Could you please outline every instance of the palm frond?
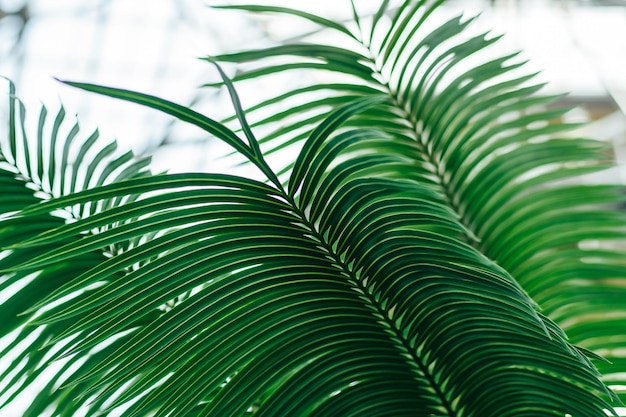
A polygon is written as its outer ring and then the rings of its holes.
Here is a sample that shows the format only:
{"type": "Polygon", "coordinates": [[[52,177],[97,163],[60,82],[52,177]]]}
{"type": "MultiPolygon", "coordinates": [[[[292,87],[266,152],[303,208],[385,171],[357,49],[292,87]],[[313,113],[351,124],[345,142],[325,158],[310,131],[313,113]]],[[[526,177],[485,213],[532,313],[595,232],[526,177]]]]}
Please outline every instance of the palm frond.
{"type": "MultiPolygon", "coordinates": [[[[18,276],[55,274],[66,265],[73,270],[33,299],[13,295],[11,301],[24,312],[22,337],[40,328],[43,334],[20,353],[29,361],[19,369],[37,376],[54,361],[66,360],[35,399],[28,415],[38,415],[48,406],[54,415],[122,413],[126,416],[342,415],[395,416],[597,416],[611,411],[612,394],[591,362],[619,344],[619,320],[599,324],[599,313],[622,311],[617,295],[623,285],[621,253],[601,242],[623,238],[623,215],[612,208],[621,198],[618,187],[569,185],[561,180],[611,165],[607,149],[596,141],[565,137],[569,126],[557,120],[564,112],[541,108],[550,98],[538,96],[532,75],[519,74],[515,55],[488,59],[459,75],[458,67],[497,40],[465,34],[472,21],[454,18],[432,31],[425,28],[442,1],[403,1],[396,10],[384,1],[369,23],[359,18],[353,28],[295,9],[254,5],[230,8],[295,15],[345,36],[355,47],[312,44],[285,45],[209,58],[218,62],[261,61],[239,79],[254,79],[298,67],[337,74],[337,81],[294,87],[244,111],[232,82],[218,66],[244,137],[215,121],[183,106],[133,91],[69,82],[86,90],[146,105],[191,123],[233,147],[265,174],[261,180],[218,174],[140,175],[57,196],[40,204],[16,206],[0,222],[6,256],[0,262],[7,286],[18,276]],[[299,156],[275,170],[269,166],[266,155],[295,144],[299,156]],[[50,215],[76,207],[96,207],[65,223],[50,215]],[[57,223],[21,235],[17,229],[53,218],[57,223]],[[274,63],[278,55],[298,56],[302,63],[274,63]],[[270,126],[275,130],[257,141],[255,129],[270,126]],[[312,102],[309,107],[286,105],[293,98],[312,102]],[[121,247],[125,250],[103,257],[106,247],[121,247]],[[557,323],[563,326],[580,348],[570,343],[557,323]],[[589,241],[600,242],[600,248],[588,249],[589,241]]],[[[13,156],[18,146],[13,127],[6,147],[13,156]]],[[[56,172],[58,164],[42,161],[43,171],[56,172]]],[[[623,360],[601,368],[618,373],[623,360]]]]}
{"type": "MultiPolygon", "coordinates": [[[[2,369],[0,395],[6,395],[6,403],[37,379],[45,369],[45,359],[51,348],[44,348],[48,340],[58,334],[59,326],[48,326],[39,328],[23,327],[32,319],[33,314],[22,314],[27,306],[38,303],[76,276],[105,260],[107,255],[120,253],[137,242],[129,240],[120,246],[103,246],[64,262],[58,262],[53,267],[35,271],[17,270],[11,267],[53,250],[55,245],[44,245],[37,248],[5,250],[11,245],[57,228],[66,222],[88,217],[109,207],[132,201],[137,196],[128,196],[123,199],[102,200],[99,204],[81,203],[68,207],[60,213],[44,212],[28,217],[17,215],[20,211],[43,200],[49,200],[103,184],[146,175],[149,159],[131,159],[129,153],[119,154],[115,142],[98,146],[98,131],[79,141],[80,131],[77,122],[68,121],[63,106],[59,109],[50,124],[47,108],[42,105],[35,130],[27,126],[25,106],[15,97],[15,86],[9,81],[9,134],[0,151],[0,178],[3,197],[0,215],[0,237],[3,249],[0,258],[0,270],[6,271],[1,275],[0,291],[6,291],[11,295],[0,304],[0,335],[14,334],[0,350],[0,356],[7,357],[13,352],[14,359],[9,367],[2,369]],[[29,344],[16,352],[14,348],[34,334],[38,335],[29,344]],[[30,135],[34,130],[36,139],[32,141],[30,135]],[[28,370],[28,378],[21,378],[28,370]]],[[[72,235],[66,241],[75,240],[78,235],[72,235]]]]}
{"type": "MultiPolygon", "coordinates": [[[[509,272],[549,315],[566,329],[573,342],[605,355],[613,364],[599,363],[609,382],[622,385],[621,353],[616,349],[624,343],[624,306],[615,304],[623,295],[625,281],[623,255],[611,242],[624,239],[624,214],[615,209],[624,196],[620,186],[572,185],[562,180],[608,168],[612,163],[612,155],[606,144],[583,138],[572,138],[566,133],[576,126],[559,121],[568,109],[546,110],[545,106],[555,98],[536,94],[543,85],[533,82],[534,75],[519,73],[523,65],[512,55],[494,58],[485,57],[482,65],[463,66],[464,61],[475,60],[498,38],[485,34],[465,35],[472,20],[456,16],[427,33],[424,28],[442,2],[404,1],[393,11],[385,1],[372,19],[370,33],[357,26],[342,42],[344,52],[323,53],[317,45],[304,45],[302,54],[321,63],[319,69],[337,73],[337,79],[345,80],[348,75],[353,83],[372,90],[373,94],[386,93],[395,106],[395,112],[372,112],[362,119],[352,119],[350,123],[356,127],[372,127],[372,117],[386,121],[375,127],[388,134],[388,140],[403,144],[410,137],[419,152],[413,152],[416,164],[427,168],[447,206],[457,213],[461,223],[477,239],[472,245],[509,272]],[[341,54],[345,60],[340,66],[335,64],[335,54],[341,54]],[[606,248],[600,251],[588,249],[589,243],[606,248]],[[365,75],[364,67],[373,71],[365,75]]],[[[242,63],[250,57],[272,56],[280,52],[290,55],[297,45],[216,56],[217,60],[242,63]]],[[[284,133],[299,125],[301,118],[297,109],[285,112],[276,139],[270,138],[277,144],[297,142],[284,133]]],[[[251,107],[249,111],[280,109],[284,95],[251,107]]],[[[353,98],[346,91],[335,89],[325,101],[353,98]]],[[[258,65],[265,70],[259,74],[253,67],[247,71],[257,78],[273,73],[262,59],[258,65]]],[[[273,8],[235,6],[256,13],[274,13],[273,8]]],[[[259,125],[277,121],[271,117],[260,121],[259,125]]],[[[297,93],[310,91],[304,85],[297,93]]]]}

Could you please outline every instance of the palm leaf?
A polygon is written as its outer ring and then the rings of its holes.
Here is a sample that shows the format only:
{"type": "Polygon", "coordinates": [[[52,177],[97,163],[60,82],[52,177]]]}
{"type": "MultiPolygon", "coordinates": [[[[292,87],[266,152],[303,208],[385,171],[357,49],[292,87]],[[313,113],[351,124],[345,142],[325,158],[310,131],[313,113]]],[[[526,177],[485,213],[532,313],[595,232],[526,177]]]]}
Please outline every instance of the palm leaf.
{"type": "MultiPolygon", "coordinates": [[[[283,415],[598,416],[610,410],[614,394],[603,384],[592,362],[618,346],[619,319],[599,323],[602,313],[624,309],[618,302],[624,271],[619,252],[605,246],[589,250],[582,242],[622,239],[623,215],[612,208],[621,199],[618,187],[569,185],[563,180],[610,165],[606,149],[595,141],[565,137],[568,127],[557,120],[564,112],[536,108],[550,99],[536,96],[531,76],[515,75],[520,63],[509,63],[514,56],[491,59],[457,76],[457,67],[470,57],[482,53],[495,39],[463,35],[470,22],[455,18],[429,34],[423,27],[441,2],[405,1],[393,12],[384,1],[372,19],[370,33],[357,33],[329,20],[289,8],[236,6],[254,12],[290,14],[346,36],[355,48],[313,44],[280,46],[210,58],[227,63],[261,59],[247,75],[250,80],[298,66],[336,73],[339,81],[295,88],[296,99],[314,97],[311,116],[286,105],[291,96],[283,91],[244,111],[232,82],[218,66],[245,139],[216,121],[177,104],[133,91],[76,83],[72,86],[146,105],[194,124],[241,153],[266,176],[259,180],[220,174],[159,175],[125,178],[28,206],[16,207],[0,220],[0,232],[9,237],[0,264],[8,285],[16,274],[50,274],[67,264],[76,270],[33,300],[12,296],[27,323],[22,336],[43,328],[46,333],[22,351],[23,373],[40,374],[52,361],[69,360],[36,397],[29,412],[35,416],[48,405],[53,415],[124,413],[129,416],[244,415],[283,415]],[[288,179],[283,182],[265,160],[267,154],[292,145],[299,147],[298,157],[278,169],[288,179]],[[22,235],[15,231],[78,206],[85,215],[22,235]],[[277,55],[304,57],[303,65],[273,63],[277,55]],[[253,129],[271,126],[275,129],[258,141],[253,129]],[[571,344],[557,323],[561,324],[582,347],[571,344]],[[389,15],[390,28],[382,33],[379,24],[389,15]],[[102,252],[111,247],[125,248],[104,258],[102,252]],[[261,109],[269,115],[249,123],[261,109]],[[48,355],[27,355],[41,348],[48,355]]],[[[6,147],[12,156],[18,147],[13,126],[6,147]]],[[[618,372],[624,361],[599,365],[610,374],[618,372]]],[[[365,29],[365,19],[358,19],[357,31],[365,29]]]]}
{"type": "MultiPolygon", "coordinates": [[[[36,132],[37,141],[30,140],[25,107],[16,97],[14,85],[9,81],[9,140],[0,153],[0,179],[3,196],[0,229],[2,244],[5,248],[15,243],[54,229],[64,224],[63,218],[76,219],[87,217],[108,205],[118,205],[120,201],[104,200],[100,206],[87,203],[67,207],[62,217],[44,211],[28,218],[10,215],[37,203],[42,199],[47,200],[97,185],[145,175],[149,159],[131,160],[127,154],[121,155],[115,153],[116,145],[113,141],[88,161],[87,155],[95,150],[98,135],[97,131],[78,144],[79,128],[77,123],[73,123],[69,129],[63,129],[68,123],[64,108],[60,108],[50,126],[48,126],[48,110],[42,106],[39,114],[36,132]]],[[[14,334],[0,350],[0,355],[5,356],[15,349],[18,344],[33,334],[33,328],[24,327],[32,318],[34,314],[22,314],[26,306],[38,303],[70,280],[106,259],[104,252],[121,252],[133,242],[126,241],[122,246],[103,248],[75,257],[70,261],[57,263],[52,267],[35,273],[15,270],[11,266],[52,250],[54,245],[37,248],[4,250],[0,262],[0,268],[6,271],[1,277],[0,290],[10,291],[10,297],[0,305],[0,314],[3,318],[0,328],[0,334],[14,334]]],[[[0,395],[10,393],[17,394],[37,379],[46,368],[41,361],[51,350],[43,347],[46,341],[58,334],[60,327],[46,326],[37,328],[38,336],[17,353],[11,365],[0,373],[0,378],[3,382],[0,395]],[[18,370],[29,371],[28,378],[23,379],[19,373],[8,376],[18,370]]],[[[131,201],[135,196],[129,196],[124,200],[131,201]]],[[[14,396],[8,395],[7,402],[14,396]]]]}
{"type": "MultiPolygon", "coordinates": [[[[389,112],[386,125],[377,125],[392,140],[404,141],[410,135],[420,151],[415,159],[417,164],[425,163],[446,202],[461,218],[461,222],[478,240],[475,246],[513,275],[529,294],[568,330],[573,342],[596,350],[612,361],[622,358],[615,348],[625,339],[621,319],[607,320],[605,314],[623,316],[625,310],[610,300],[622,293],[625,280],[621,252],[604,251],[598,258],[580,243],[591,240],[621,240],[624,215],[614,209],[623,198],[619,187],[561,185],[558,181],[607,168],[612,162],[604,143],[583,139],[571,139],[565,133],[573,127],[558,121],[566,110],[542,110],[536,106],[548,104],[554,98],[535,95],[541,86],[531,84],[533,75],[514,75],[521,65],[514,61],[515,55],[488,60],[460,73],[456,68],[497,40],[484,34],[471,37],[463,35],[472,19],[453,18],[424,34],[423,25],[436,11],[439,2],[405,1],[393,12],[385,1],[371,22],[371,34],[353,33],[341,42],[352,42],[352,47],[344,47],[344,58],[353,57],[353,68],[377,68],[373,74],[362,75],[360,71],[346,71],[351,65],[346,60],[340,68],[334,64],[331,56],[322,55],[323,70],[351,76],[354,84],[370,88],[378,94],[385,90],[397,106],[396,126],[390,123],[389,112]],[[581,326],[597,329],[597,333],[569,332],[581,326]],[[559,297],[563,290],[578,297],[559,297]],[[389,26],[378,27],[389,14],[389,26]],[[602,270],[611,272],[605,275],[594,272],[602,270]],[[357,39],[369,39],[366,44],[357,39]]],[[[626,370],[616,363],[600,365],[610,381],[622,382],[618,376],[626,370]]],[[[216,60],[243,62],[249,56],[262,56],[262,50],[217,56],[216,60]]],[[[251,107],[251,112],[281,107],[279,98],[251,107]]],[[[298,115],[294,112],[282,121],[281,132],[298,123],[298,115]]],[[[267,48],[269,58],[281,50],[290,55],[291,48],[267,48]]],[[[370,120],[352,119],[352,125],[372,127],[370,120]]],[[[269,8],[236,6],[254,12],[274,12],[269,8]]],[[[272,73],[261,59],[264,75],[272,73]]],[[[345,96],[344,92],[337,88],[334,95],[345,96]]],[[[322,50],[308,45],[308,50],[322,50]]]]}

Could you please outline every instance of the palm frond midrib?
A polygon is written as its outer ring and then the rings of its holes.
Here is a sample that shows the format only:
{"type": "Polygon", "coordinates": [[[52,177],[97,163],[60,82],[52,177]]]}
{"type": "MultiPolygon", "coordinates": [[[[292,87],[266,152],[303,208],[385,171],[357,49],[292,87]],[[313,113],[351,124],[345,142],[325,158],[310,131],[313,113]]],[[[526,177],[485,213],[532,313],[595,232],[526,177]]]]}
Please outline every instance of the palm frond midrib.
{"type": "Polygon", "coordinates": [[[454,215],[458,216],[459,222],[467,232],[463,238],[464,242],[476,248],[478,240],[470,223],[462,209],[460,204],[455,202],[456,191],[449,182],[448,178],[445,174],[447,171],[443,162],[433,150],[428,148],[428,144],[420,140],[423,136],[421,133],[423,129],[418,126],[419,122],[411,112],[408,103],[404,102],[400,96],[400,91],[393,88],[389,79],[384,73],[379,64],[381,58],[372,48],[362,41],[361,45],[367,50],[370,57],[369,65],[375,70],[375,78],[377,78],[391,102],[395,106],[399,118],[403,120],[409,126],[402,126],[403,130],[410,132],[414,142],[418,154],[422,157],[423,167],[428,170],[430,174],[439,188],[440,194],[443,198],[445,205],[451,209],[454,215]]]}
{"type": "Polygon", "coordinates": [[[365,295],[371,310],[383,320],[378,322],[393,335],[391,339],[401,355],[410,358],[410,363],[420,377],[424,377],[434,392],[439,402],[449,417],[456,417],[457,413],[441,387],[423,359],[418,356],[417,351],[413,348],[401,328],[397,326],[397,321],[390,317],[389,310],[382,307],[380,301],[372,294],[371,289],[358,274],[346,261],[349,261],[333,249],[333,245],[323,236],[305,215],[303,211],[292,197],[285,193],[283,197],[294,207],[294,213],[300,220],[307,233],[312,237],[331,258],[333,263],[350,282],[356,292],[365,295]]]}

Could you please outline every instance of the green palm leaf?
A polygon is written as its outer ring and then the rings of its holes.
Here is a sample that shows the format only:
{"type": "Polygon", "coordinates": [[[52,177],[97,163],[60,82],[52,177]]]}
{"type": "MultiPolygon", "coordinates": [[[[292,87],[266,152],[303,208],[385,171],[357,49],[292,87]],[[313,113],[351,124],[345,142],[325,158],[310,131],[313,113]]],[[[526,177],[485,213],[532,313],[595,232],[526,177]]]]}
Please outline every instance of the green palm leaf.
{"type": "MultiPolygon", "coordinates": [[[[2,244],[4,248],[21,241],[57,228],[65,223],[63,218],[76,219],[88,217],[108,206],[119,205],[121,200],[103,200],[100,205],[85,202],[68,207],[60,217],[47,211],[28,217],[11,215],[42,200],[49,200],[87,188],[107,183],[145,175],[149,159],[133,160],[126,154],[117,154],[114,141],[103,147],[97,144],[99,135],[96,131],[79,143],[79,125],[73,121],[68,130],[65,110],[61,107],[50,125],[48,121],[48,111],[44,106],[40,110],[36,132],[37,140],[32,142],[24,106],[15,96],[15,86],[9,81],[9,140],[0,153],[0,180],[3,194],[0,229],[2,244]],[[86,156],[91,153],[91,162],[86,156]]],[[[33,314],[22,314],[28,305],[37,304],[75,277],[106,259],[103,254],[123,252],[133,241],[126,241],[122,245],[102,247],[39,271],[16,270],[11,266],[52,250],[56,244],[36,248],[4,250],[0,259],[0,269],[4,269],[0,282],[0,290],[10,291],[11,296],[0,305],[0,334],[5,335],[14,332],[6,345],[1,346],[0,355],[5,356],[13,351],[16,355],[11,365],[0,373],[2,384],[0,395],[7,394],[9,401],[23,389],[40,377],[45,368],[41,362],[51,349],[43,347],[47,340],[58,334],[60,327],[50,326],[38,328],[36,338],[16,352],[18,344],[33,334],[33,328],[23,326],[33,318],[33,314]],[[17,369],[30,373],[25,380],[20,373],[10,375],[17,369]]],[[[136,196],[128,196],[123,201],[132,201],[136,196]]],[[[69,240],[76,239],[74,234],[69,240]]]]}
{"type": "MultiPolygon", "coordinates": [[[[0,186],[15,199],[0,216],[0,235],[5,256],[0,259],[3,289],[34,276],[47,286],[26,287],[37,296],[15,292],[7,304],[19,323],[19,338],[41,331],[22,351],[14,342],[5,352],[18,349],[17,377],[0,376],[20,393],[53,362],[61,363],[26,414],[36,416],[47,408],[54,415],[122,413],[126,416],[345,415],[392,416],[599,416],[610,410],[614,395],[600,379],[595,363],[615,382],[624,363],[612,351],[622,345],[619,315],[604,320],[602,314],[623,311],[620,299],[624,271],[620,253],[602,242],[623,238],[624,216],[613,208],[621,198],[620,187],[572,185],[564,180],[611,165],[605,148],[595,141],[566,137],[568,126],[557,121],[565,112],[537,108],[552,99],[538,96],[531,76],[518,75],[514,56],[489,59],[458,76],[457,68],[497,40],[463,35],[470,22],[456,17],[429,33],[423,28],[442,2],[406,1],[392,11],[384,1],[369,23],[354,8],[357,30],[295,9],[255,5],[229,8],[294,15],[347,37],[354,48],[308,43],[223,55],[208,60],[239,63],[259,59],[258,66],[238,78],[251,80],[298,67],[337,74],[337,80],[278,93],[245,111],[229,78],[217,67],[229,92],[243,136],[212,119],[177,104],[136,92],[81,83],[67,83],[82,89],[146,105],[193,124],[233,147],[265,175],[259,180],[220,174],[136,175],[111,176],[115,172],[131,172],[129,156],[111,159],[106,145],[97,155],[107,166],[84,165],[75,172],[105,175],[72,188],[76,178],[54,181],[55,173],[66,171],[77,132],[59,140],[60,112],[48,141],[44,140],[45,113],[41,114],[36,161],[30,161],[28,140],[21,145],[13,106],[0,186]],[[295,146],[299,155],[275,170],[265,161],[269,153],[295,146]],[[45,181],[48,192],[63,191],[41,203],[24,190],[34,179],[45,181]],[[276,56],[299,56],[303,63],[275,63],[276,56]],[[270,127],[270,133],[258,140],[253,130],[270,127]],[[604,364],[593,351],[619,360],[604,364]],[[294,97],[310,106],[289,106],[294,97]],[[60,212],[73,213],[66,221],[56,216],[60,212]],[[570,342],[557,323],[564,327],[578,347],[570,342]],[[389,29],[378,26],[389,17],[389,29]]],[[[76,152],[84,159],[96,141],[92,136],[76,152]]]]}
{"type": "MultiPolygon", "coordinates": [[[[353,57],[354,69],[364,65],[374,69],[374,74],[363,75],[358,71],[345,71],[351,65],[346,61],[340,69],[329,56],[322,56],[323,70],[337,73],[339,80],[351,75],[354,84],[370,88],[377,94],[386,90],[389,98],[397,104],[396,117],[386,111],[386,123],[376,125],[392,141],[404,142],[409,136],[420,150],[414,158],[415,164],[423,164],[448,206],[459,215],[460,221],[478,240],[474,245],[509,272],[542,307],[568,330],[573,342],[596,350],[609,358],[614,364],[599,364],[611,382],[621,385],[621,354],[614,350],[625,339],[621,319],[607,320],[604,314],[623,316],[623,308],[610,301],[622,293],[625,281],[621,251],[604,250],[598,258],[580,243],[591,240],[621,240],[624,215],[613,210],[623,198],[620,188],[558,184],[564,179],[604,169],[612,163],[605,144],[585,139],[571,139],[565,133],[573,127],[557,121],[566,111],[537,109],[555,98],[535,95],[542,85],[532,85],[532,75],[516,75],[520,64],[514,61],[515,55],[488,60],[460,73],[456,68],[497,40],[493,37],[462,35],[472,19],[452,18],[429,33],[424,32],[423,25],[435,12],[441,2],[405,1],[395,11],[385,2],[373,17],[370,34],[354,32],[341,43],[352,42],[352,47],[345,47],[344,57],[353,57]],[[569,332],[570,326],[596,328],[597,332],[569,332]],[[580,297],[561,297],[562,291],[577,293],[580,297]],[[390,17],[388,26],[378,28],[386,14],[390,17]],[[596,271],[611,271],[606,276],[596,271]]],[[[244,62],[250,53],[241,52],[215,57],[228,62],[244,62]]],[[[281,132],[298,123],[296,111],[281,120],[281,132]]],[[[281,108],[280,99],[250,107],[252,115],[260,108],[267,113],[269,106],[281,108]]],[[[350,120],[355,127],[371,127],[371,117],[350,120]]],[[[274,13],[271,8],[236,6],[254,12],[274,13]]],[[[290,54],[294,48],[268,48],[268,57],[280,51],[290,54]]],[[[260,61],[265,74],[271,74],[271,70],[260,61]]],[[[342,90],[335,89],[335,96],[346,96],[342,90]]],[[[261,51],[251,51],[254,56],[262,55],[261,51]]]]}

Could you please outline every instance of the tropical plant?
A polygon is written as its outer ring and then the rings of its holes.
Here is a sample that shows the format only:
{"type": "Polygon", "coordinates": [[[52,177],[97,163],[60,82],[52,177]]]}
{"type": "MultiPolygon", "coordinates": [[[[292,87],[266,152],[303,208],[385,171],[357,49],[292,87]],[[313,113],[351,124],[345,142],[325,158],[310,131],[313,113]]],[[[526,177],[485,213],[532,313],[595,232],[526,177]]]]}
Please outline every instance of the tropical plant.
{"type": "Polygon", "coordinates": [[[337,44],[293,43],[211,57],[233,102],[236,116],[221,123],[185,107],[142,93],[74,82],[68,85],[152,107],[204,129],[210,137],[224,141],[260,171],[258,179],[218,173],[150,175],[146,161],[115,153],[113,145],[100,146],[96,133],[81,140],[78,127],[63,130],[65,114],[59,111],[50,128],[45,108],[41,110],[33,141],[23,107],[11,91],[8,134],[1,147],[0,288],[6,299],[0,307],[0,332],[8,341],[1,353],[16,358],[0,377],[0,392],[7,404],[39,378],[47,378],[25,415],[211,416],[444,416],[453,417],[560,416],[595,417],[612,413],[620,398],[606,385],[624,385],[626,269],[618,242],[624,239],[624,216],[617,208],[624,192],[618,185],[581,185],[572,179],[613,165],[607,144],[566,134],[575,126],[560,120],[567,110],[546,107],[555,97],[544,96],[514,54],[494,59],[483,53],[498,39],[484,34],[467,35],[472,20],[456,17],[432,29],[426,29],[442,1],[384,1],[371,17],[360,16],[353,4],[354,20],[344,24],[295,9],[257,5],[224,7],[262,13],[286,14],[320,26],[337,44]],[[246,108],[241,104],[233,83],[256,81],[300,69],[315,76],[246,108]],[[243,69],[231,81],[217,63],[236,63],[243,69]]]}

